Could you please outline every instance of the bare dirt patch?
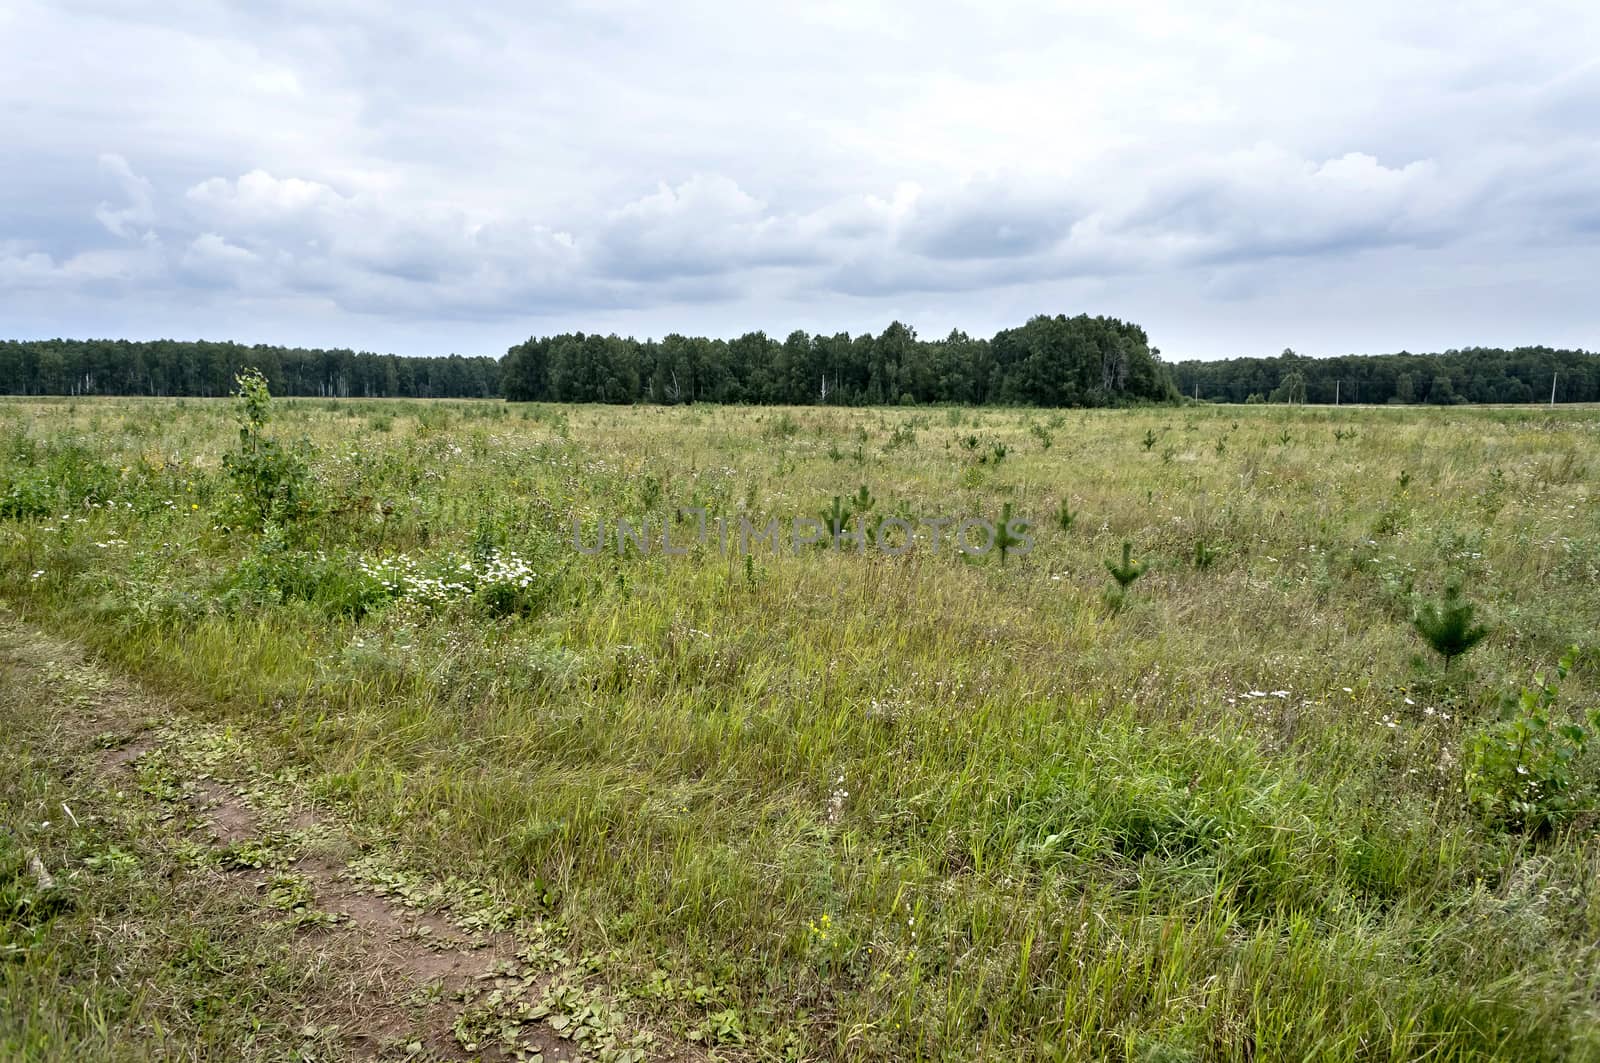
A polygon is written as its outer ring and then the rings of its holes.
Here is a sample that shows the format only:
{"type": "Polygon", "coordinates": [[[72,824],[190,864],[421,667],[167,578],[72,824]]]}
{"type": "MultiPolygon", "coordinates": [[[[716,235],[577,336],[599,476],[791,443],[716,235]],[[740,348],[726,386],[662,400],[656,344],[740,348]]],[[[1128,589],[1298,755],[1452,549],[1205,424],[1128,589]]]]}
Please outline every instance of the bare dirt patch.
{"type": "Polygon", "coordinates": [[[210,781],[202,781],[199,785],[200,792],[196,800],[198,807],[209,819],[215,831],[215,839],[219,844],[230,845],[250,837],[256,831],[256,816],[220,784],[210,781]]]}
{"type": "MultiPolygon", "coordinates": [[[[272,816],[255,809],[237,789],[213,779],[199,779],[185,800],[209,827],[209,841],[220,850],[248,851],[253,842],[270,849],[283,834],[316,836],[317,851],[285,860],[287,869],[303,879],[315,913],[327,916],[326,923],[312,916],[301,933],[347,936],[343,953],[358,965],[352,984],[367,987],[349,1001],[350,1010],[363,1012],[364,1019],[350,1034],[349,1047],[369,1057],[455,1058],[466,1052],[454,1030],[459,1005],[483,993],[500,976],[519,974],[518,942],[510,932],[468,934],[444,912],[419,911],[374,894],[355,877],[347,865],[322,855],[329,849],[353,850],[355,845],[335,822],[306,808],[297,809],[269,827],[272,816]]],[[[519,1026],[515,1053],[482,1046],[467,1054],[486,1060],[530,1058],[574,1059],[570,1045],[549,1029],[519,1026]]],[[[104,760],[107,772],[129,772],[141,757],[161,753],[164,746],[149,738],[104,760]]],[[[240,888],[262,893],[273,882],[268,871],[234,863],[227,876],[240,888]]],[[[535,989],[547,979],[539,979],[524,988],[535,989]]]]}

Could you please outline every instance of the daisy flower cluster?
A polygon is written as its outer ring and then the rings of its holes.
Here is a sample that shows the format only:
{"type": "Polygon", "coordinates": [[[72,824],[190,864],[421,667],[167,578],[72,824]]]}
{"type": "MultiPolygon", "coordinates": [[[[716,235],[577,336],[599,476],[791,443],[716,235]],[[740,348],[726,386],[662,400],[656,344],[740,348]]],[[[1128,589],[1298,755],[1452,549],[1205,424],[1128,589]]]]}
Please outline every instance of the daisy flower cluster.
{"type": "Polygon", "coordinates": [[[427,562],[402,554],[373,561],[358,558],[357,565],[362,575],[381,586],[392,597],[434,607],[478,597],[495,600],[522,594],[532,588],[538,575],[528,562],[515,554],[496,552],[479,561],[470,557],[454,557],[427,562]]]}
{"type": "Polygon", "coordinates": [[[508,589],[527,590],[538,576],[527,561],[513,554],[505,553],[494,553],[477,568],[476,575],[480,587],[502,587],[508,589]]]}
{"type": "Polygon", "coordinates": [[[369,561],[363,558],[357,561],[358,569],[364,577],[380,585],[394,598],[412,600],[431,605],[438,605],[472,596],[475,587],[458,572],[441,571],[438,567],[433,567],[433,575],[423,563],[405,554],[369,561]]]}

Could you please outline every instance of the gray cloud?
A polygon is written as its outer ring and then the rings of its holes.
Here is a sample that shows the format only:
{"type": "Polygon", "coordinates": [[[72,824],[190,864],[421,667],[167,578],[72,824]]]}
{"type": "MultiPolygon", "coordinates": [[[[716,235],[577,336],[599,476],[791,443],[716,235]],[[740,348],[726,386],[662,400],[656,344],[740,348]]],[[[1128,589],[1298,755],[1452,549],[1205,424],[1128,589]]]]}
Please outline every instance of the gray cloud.
{"type": "Polygon", "coordinates": [[[937,260],[1008,259],[1045,253],[1066,237],[1074,223],[1086,212],[1084,206],[1069,201],[1060,189],[1053,195],[1045,191],[1027,192],[991,178],[962,188],[954,195],[919,202],[916,215],[904,234],[905,247],[917,254],[937,260]]]}
{"type": "Polygon", "coordinates": [[[800,3],[750,10],[707,0],[667,8],[632,0],[438,11],[352,0],[244,5],[198,0],[164,4],[18,0],[0,9],[1,132],[17,165],[0,168],[0,311],[24,334],[231,332],[243,339],[495,351],[533,330],[625,328],[642,332],[863,328],[902,315],[930,334],[957,325],[979,333],[1035,312],[1109,312],[1141,320],[1170,355],[1307,351],[1508,341],[1593,345],[1600,314],[1579,289],[1539,278],[1600,267],[1592,192],[1600,166],[1600,68],[1585,50],[1600,17],[1588,4],[1393,7],[1372,0],[1335,11],[1286,4],[1240,17],[1230,6],[1009,3],[800,3]],[[1311,286],[1381,317],[1360,322],[1307,305],[1311,286]]]}

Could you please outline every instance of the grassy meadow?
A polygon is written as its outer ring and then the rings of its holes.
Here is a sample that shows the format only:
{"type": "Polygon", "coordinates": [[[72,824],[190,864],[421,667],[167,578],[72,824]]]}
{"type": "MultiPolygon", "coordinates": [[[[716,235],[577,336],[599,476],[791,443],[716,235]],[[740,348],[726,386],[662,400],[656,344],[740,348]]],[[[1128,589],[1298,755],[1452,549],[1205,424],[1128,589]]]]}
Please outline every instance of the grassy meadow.
{"type": "Polygon", "coordinates": [[[593,984],[719,1059],[1508,1060],[1600,1058],[1600,853],[1592,800],[1600,769],[1587,737],[1600,686],[1600,409],[1205,407],[1110,411],[557,406],[462,402],[275,400],[262,438],[301,461],[252,466],[294,484],[262,525],[239,467],[240,413],[232,400],[0,400],[0,598],[15,614],[268,749],[331,808],[397,837],[414,862],[475,877],[559,939],[593,984]],[[1032,550],[969,555],[925,535],[907,552],[719,547],[714,534],[681,556],[576,546],[622,517],[692,539],[691,507],[734,519],[817,517],[866,487],[869,517],[1031,518],[1032,550]],[[1446,669],[1411,620],[1456,585],[1490,632],[1446,669]],[[1127,542],[1144,571],[1118,596],[1108,569],[1127,542]]]}

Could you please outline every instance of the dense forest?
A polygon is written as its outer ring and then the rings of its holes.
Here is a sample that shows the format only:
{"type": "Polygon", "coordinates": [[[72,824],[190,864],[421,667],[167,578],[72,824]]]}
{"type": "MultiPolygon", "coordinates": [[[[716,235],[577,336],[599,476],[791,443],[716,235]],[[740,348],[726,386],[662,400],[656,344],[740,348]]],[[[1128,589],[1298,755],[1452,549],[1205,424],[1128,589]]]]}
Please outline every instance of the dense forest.
{"type": "Polygon", "coordinates": [[[1411,404],[1504,403],[1549,402],[1554,386],[1556,402],[1600,402],[1600,354],[1543,347],[1522,347],[1514,349],[1474,348],[1431,354],[1352,355],[1315,359],[1286,350],[1277,358],[1238,358],[1219,361],[1185,361],[1172,366],[1182,395],[1218,402],[1393,403],[1411,404]]]}
{"type": "Polygon", "coordinates": [[[505,357],[407,357],[360,352],[199,341],[53,340],[0,342],[0,394],[222,396],[232,391],[234,374],[246,367],[261,368],[275,394],[326,397],[453,397],[609,403],[895,404],[926,403],[1085,406],[1171,401],[1181,396],[1219,402],[1390,403],[1516,403],[1549,401],[1553,381],[1557,402],[1600,402],[1600,354],[1536,347],[1310,358],[1286,349],[1279,357],[1164,363],[1141,327],[1112,318],[1041,316],[984,340],[955,330],[942,339],[924,340],[898,321],[876,336],[791,334],[781,341],[756,331],[731,340],[670,335],[658,341],[578,333],[530,339],[509,349],[505,357]]]}
{"type": "Polygon", "coordinates": [[[0,394],[222,396],[232,392],[235,374],[248,367],[260,368],[274,394],[328,397],[497,397],[500,393],[500,361],[492,357],[405,357],[339,349],[330,350],[201,341],[55,340],[32,342],[0,341],[0,394]]]}
{"type": "Polygon", "coordinates": [[[812,335],[797,330],[781,341],[756,331],[730,341],[672,334],[658,341],[576,333],[532,339],[510,349],[503,365],[503,388],[508,399],[591,402],[836,404],[840,405],[938,403],[1082,406],[1175,400],[1177,394],[1170,371],[1139,326],[1110,318],[1041,316],[985,340],[954,331],[942,340],[923,341],[905,324],[893,323],[879,335],[812,335]]]}

